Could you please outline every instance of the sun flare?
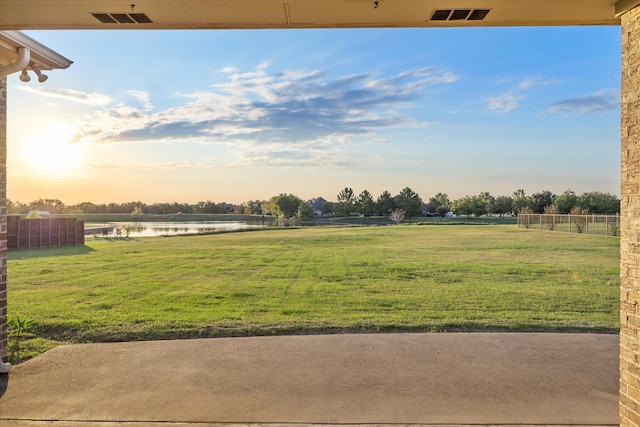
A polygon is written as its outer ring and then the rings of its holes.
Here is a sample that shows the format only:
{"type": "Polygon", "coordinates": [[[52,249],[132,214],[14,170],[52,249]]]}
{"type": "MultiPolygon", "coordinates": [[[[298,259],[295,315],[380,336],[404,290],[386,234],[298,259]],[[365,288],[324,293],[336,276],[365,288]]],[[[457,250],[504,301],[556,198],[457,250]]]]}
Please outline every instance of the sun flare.
{"type": "Polygon", "coordinates": [[[25,161],[23,162],[28,168],[33,169],[29,172],[42,176],[67,176],[75,174],[79,169],[81,158],[81,148],[78,144],[70,143],[73,132],[71,128],[64,124],[56,124],[50,126],[45,130],[32,134],[25,142],[22,152],[25,161]]]}

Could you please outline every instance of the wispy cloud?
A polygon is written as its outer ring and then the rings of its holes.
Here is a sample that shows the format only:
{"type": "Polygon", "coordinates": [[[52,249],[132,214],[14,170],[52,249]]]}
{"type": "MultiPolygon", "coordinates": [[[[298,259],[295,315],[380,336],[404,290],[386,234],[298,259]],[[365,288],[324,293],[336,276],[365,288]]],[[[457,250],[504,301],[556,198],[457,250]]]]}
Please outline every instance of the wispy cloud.
{"type": "Polygon", "coordinates": [[[202,162],[192,162],[185,160],[180,161],[159,163],[123,163],[119,164],[109,163],[92,163],[88,165],[91,168],[97,170],[166,170],[189,169],[221,169],[225,167],[223,166],[202,162]]]}
{"type": "Polygon", "coordinates": [[[123,129],[138,126],[144,126],[149,120],[149,115],[141,110],[121,103],[113,108],[100,110],[90,115],[83,117],[80,124],[76,126],[76,131],[72,141],[77,142],[82,141],[101,142],[106,142],[109,138],[117,136],[123,129]]]}
{"type": "Polygon", "coordinates": [[[293,167],[310,169],[319,168],[349,167],[354,166],[347,156],[339,147],[327,146],[300,146],[292,144],[270,144],[267,146],[252,146],[236,153],[235,158],[228,166],[232,168],[254,166],[268,165],[282,167],[293,167]]]}
{"type": "Polygon", "coordinates": [[[325,168],[354,166],[352,162],[345,160],[345,154],[333,149],[324,151],[291,146],[287,147],[275,146],[270,148],[258,147],[251,147],[237,152],[231,161],[224,163],[217,163],[211,160],[198,162],[183,160],[172,162],[146,163],[89,163],[88,167],[95,170],[132,170],[136,171],[145,170],[211,170],[234,169],[268,165],[280,167],[313,168],[325,168]]]}
{"type": "Polygon", "coordinates": [[[389,139],[380,137],[378,137],[367,141],[366,144],[387,144],[391,142],[389,139]]]}
{"type": "Polygon", "coordinates": [[[580,115],[619,109],[620,101],[620,95],[618,90],[603,90],[584,97],[570,98],[556,102],[550,107],[549,112],[553,113],[576,114],[580,115]]]}
{"type": "Polygon", "coordinates": [[[142,103],[144,107],[144,111],[149,111],[153,110],[154,106],[153,105],[150,101],[151,96],[148,92],[135,90],[131,90],[127,92],[129,94],[135,98],[142,103]]]}
{"type": "Polygon", "coordinates": [[[526,99],[526,96],[516,94],[512,91],[508,91],[500,95],[486,98],[488,105],[489,110],[495,111],[501,113],[506,113],[518,108],[520,100],[526,99]]]}
{"type": "Polygon", "coordinates": [[[18,86],[18,89],[33,93],[41,96],[57,98],[81,103],[94,106],[103,106],[112,102],[112,98],[107,95],[96,93],[88,93],[70,89],[62,90],[42,87],[22,86],[18,86]]]}
{"type": "Polygon", "coordinates": [[[507,113],[520,107],[520,102],[528,98],[525,92],[533,87],[558,83],[561,81],[553,78],[545,78],[541,76],[534,76],[532,77],[527,77],[508,90],[498,95],[492,96],[488,96],[484,99],[487,103],[488,109],[500,113],[507,113]]]}
{"type": "Polygon", "coordinates": [[[552,78],[545,78],[541,76],[535,76],[526,78],[520,82],[517,86],[521,90],[526,90],[532,87],[559,83],[562,82],[558,79],[552,78]]]}
{"type": "Polygon", "coordinates": [[[320,161],[336,164],[344,164],[339,161],[324,158],[319,149],[363,139],[377,140],[381,130],[387,128],[422,126],[429,123],[418,123],[412,118],[402,114],[402,110],[424,96],[424,89],[430,85],[449,84],[458,80],[457,76],[443,69],[425,68],[407,71],[386,79],[374,73],[345,76],[332,79],[324,72],[293,70],[272,74],[268,72],[269,63],[265,63],[247,72],[238,72],[233,68],[224,69],[229,76],[226,82],[213,85],[210,90],[181,95],[185,103],[154,113],[149,93],[138,91],[128,92],[144,104],[142,109],[122,103],[110,108],[100,110],[85,118],[78,124],[75,141],[90,143],[171,141],[229,145],[238,150],[238,161],[253,163],[286,164],[293,158],[298,165],[308,159],[310,164],[320,161]]]}

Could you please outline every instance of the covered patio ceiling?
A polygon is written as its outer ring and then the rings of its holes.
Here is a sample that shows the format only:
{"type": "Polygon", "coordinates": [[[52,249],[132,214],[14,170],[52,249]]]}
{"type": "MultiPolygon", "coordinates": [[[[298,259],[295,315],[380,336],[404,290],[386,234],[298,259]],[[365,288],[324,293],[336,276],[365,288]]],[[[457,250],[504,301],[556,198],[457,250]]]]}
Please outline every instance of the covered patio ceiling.
{"type": "Polygon", "coordinates": [[[620,25],[619,15],[637,4],[638,0],[288,0],[55,0],[0,0],[0,30],[49,29],[222,29],[287,28],[423,27],[509,26],[602,25],[620,25]]]}

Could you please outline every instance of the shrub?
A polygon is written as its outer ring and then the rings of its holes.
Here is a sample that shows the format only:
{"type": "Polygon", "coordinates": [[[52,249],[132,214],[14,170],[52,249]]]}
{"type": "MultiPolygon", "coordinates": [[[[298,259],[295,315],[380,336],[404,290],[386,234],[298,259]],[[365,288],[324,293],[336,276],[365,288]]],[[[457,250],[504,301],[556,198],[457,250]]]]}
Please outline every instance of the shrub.
{"type": "Polygon", "coordinates": [[[542,220],[545,225],[546,225],[548,229],[552,231],[555,230],[555,219],[554,215],[559,213],[557,207],[554,205],[549,205],[544,207],[544,215],[542,220]]]}
{"type": "Polygon", "coordinates": [[[389,219],[393,221],[397,224],[401,223],[405,216],[405,211],[401,209],[393,209],[390,214],[389,219]]]}
{"type": "Polygon", "coordinates": [[[608,219],[607,224],[607,235],[610,236],[618,236],[619,230],[619,217],[616,217],[614,221],[614,219],[608,219]]]}
{"type": "Polygon", "coordinates": [[[530,208],[526,207],[522,207],[518,212],[519,218],[518,220],[521,225],[525,228],[530,228],[531,224],[531,214],[533,214],[533,212],[530,208]]]}
{"type": "Polygon", "coordinates": [[[583,233],[586,227],[587,221],[587,216],[590,212],[586,209],[583,209],[576,206],[571,209],[570,213],[571,217],[570,220],[570,224],[574,224],[578,233],[583,233]]]}
{"type": "Polygon", "coordinates": [[[9,356],[10,362],[15,363],[21,360],[20,350],[21,340],[29,329],[31,325],[31,321],[24,316],[17,314],[15,317],[8,319],[7,323],[9,328],[9,333],[14,338],[9,348],[10,352],[9,356]]]}

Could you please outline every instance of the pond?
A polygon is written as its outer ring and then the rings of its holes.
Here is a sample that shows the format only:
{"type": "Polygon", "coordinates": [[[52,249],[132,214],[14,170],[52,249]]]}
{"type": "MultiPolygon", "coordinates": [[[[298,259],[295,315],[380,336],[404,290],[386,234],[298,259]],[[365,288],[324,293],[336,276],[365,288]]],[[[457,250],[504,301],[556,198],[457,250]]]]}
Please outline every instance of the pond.
{"type": "Polygon", "coordinates": [[[130,229],[129,237],[141,237],[164,236],[209,233],[219,231],[234,231],[250,229],[256,229],[270,227],[272,223],[270,219],[254,221],[212,221],[190,222],[113,222],[96,224],[92,223],[85,224],[85,234],[92,235],[103,235],[102,229],[108,230],[106,236],[110,237],[126,235],[125,226],[130,229]],[[90,231],[95,229],[101,229],[94,232],[90,231]]]}

